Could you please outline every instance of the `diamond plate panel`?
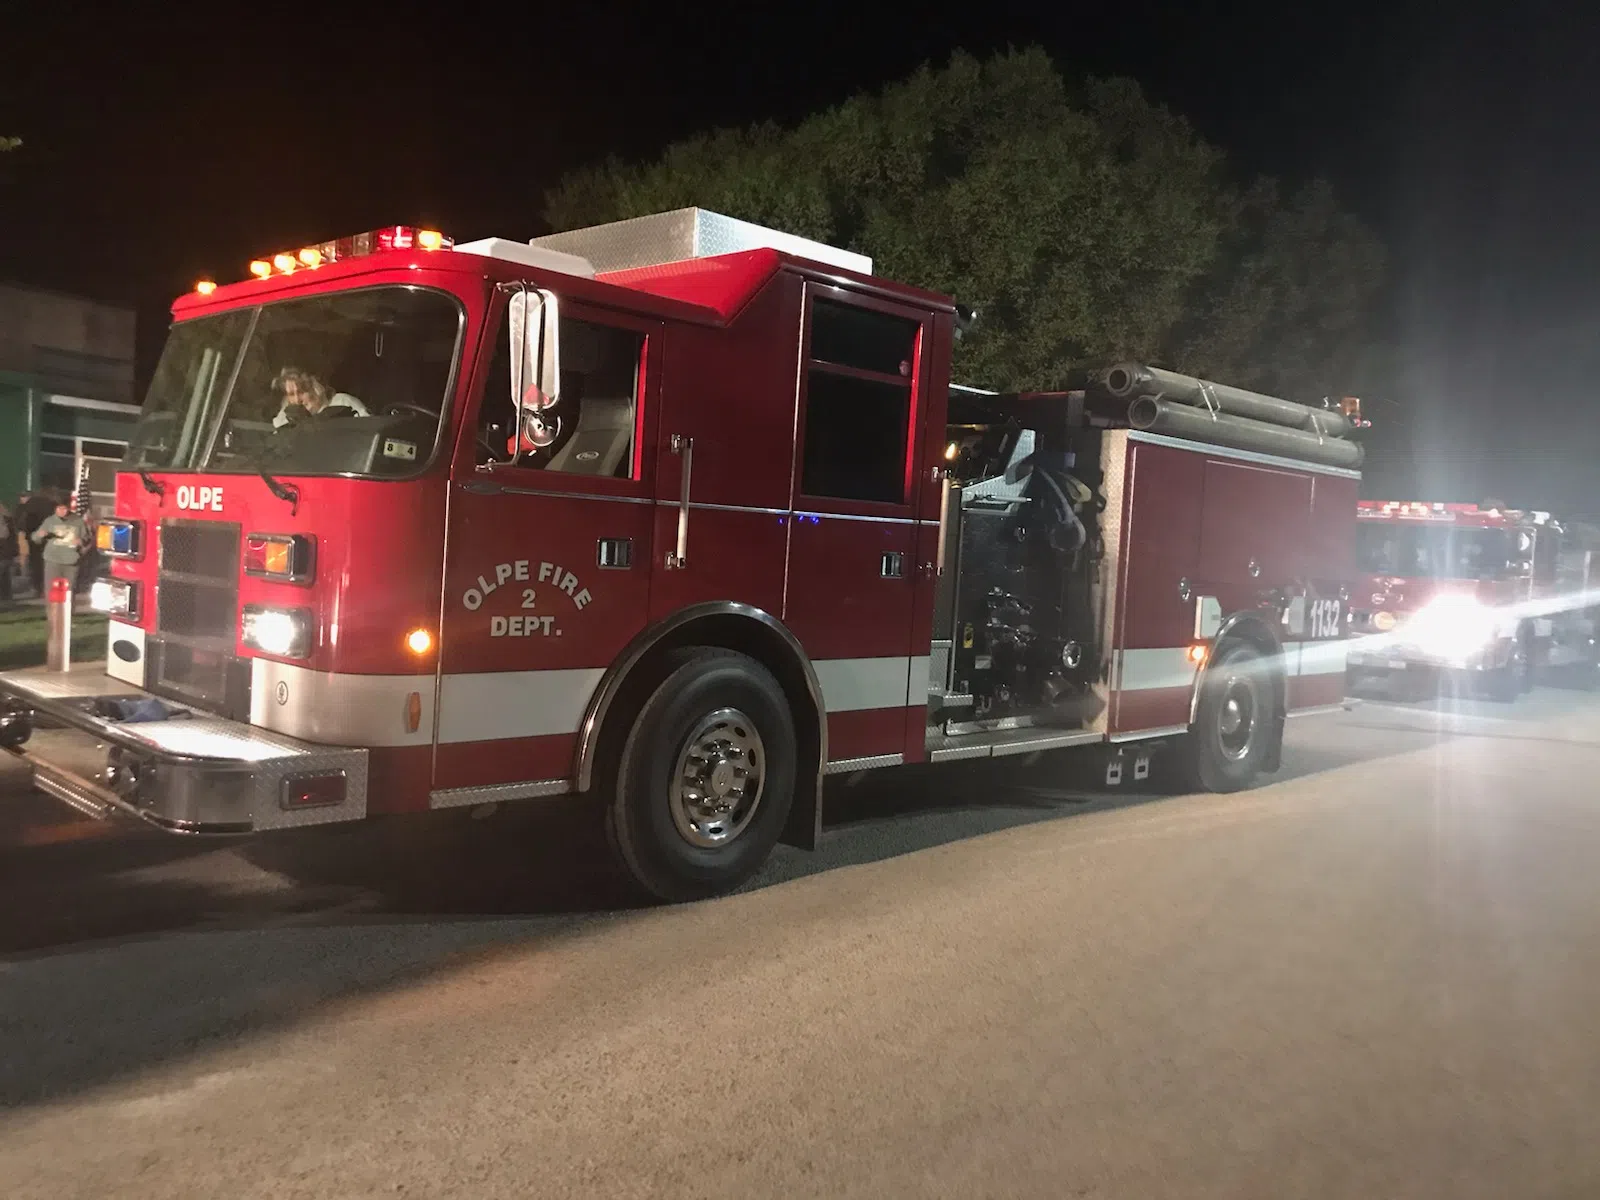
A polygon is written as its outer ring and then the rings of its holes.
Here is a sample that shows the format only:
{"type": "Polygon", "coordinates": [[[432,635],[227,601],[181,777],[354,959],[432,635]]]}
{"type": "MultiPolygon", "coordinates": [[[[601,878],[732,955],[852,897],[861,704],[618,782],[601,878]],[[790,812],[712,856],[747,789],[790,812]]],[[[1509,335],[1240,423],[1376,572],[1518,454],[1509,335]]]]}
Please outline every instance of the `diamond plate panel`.
{"type": "Polygon", "coordinates": [[[189,719],[118,724],[121,731],[156,750],[189,756],[254,763],[264,763],[283,758],[307,758],[323,748],[309,743],[299,742],[282,735],[213,717],[197,715],[189,719]]]}
{"type": "Polygon", "coordinates": [[[1105,555],[1101,564],[1100,611],[1098,620],[1102,658],[1095,692],[1100,701],[1099,711],[1090,724],[1090,729],[1103,733],[1109,728],[1111,701],[1116,685],[1114,668],[1117,650],[1116,623],[1121,601],[1124,560],[1123,533],[1125,500],[1129,483],[1129,447],[1127,430],[1107,430],[1101,438],[1101,467],[1106,505],[1100,519],[1105,555]]]}
{"type": "Polygon", "coordinates": [[[588,260],[600,274],[763,248],[771,249],[868,275],[872,272],[872,258],[698,208],[685,208],[532,239],[530,245],[580,256],[588,260]]]}
{"type": "Polygon", "coordinates": [[[294,828],[360,819],[366,816],[368,781],[368,757],[366,751],[320,747],[306,747],[290,762],[276,761],[273,771],[256,771],[252,777],[253,784],[251,810],[253,825],[258,830],[294,828]],[[345,772],[347,800],[341,805],[285,811],[280,804],[280,794],[284,780],[291,776],[339,772],[345,772]]]}
{"type": "Polygon", "coordinates": [[[39,667],[0,672],[0,689],[24,699],[61,700],[144,694],[139,688],[112,678],[97,669],[81,669],[63,674],[39,667]]]}

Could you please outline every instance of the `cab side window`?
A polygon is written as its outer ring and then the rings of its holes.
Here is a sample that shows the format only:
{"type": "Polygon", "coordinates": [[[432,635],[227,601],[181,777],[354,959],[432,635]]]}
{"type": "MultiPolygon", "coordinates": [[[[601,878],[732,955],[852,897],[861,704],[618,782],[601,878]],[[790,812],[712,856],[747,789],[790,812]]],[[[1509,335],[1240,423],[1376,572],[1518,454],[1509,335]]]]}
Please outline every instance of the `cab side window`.
{"type": "MultiPolygon", "coordinates": [[[[632,478],[634,474],[634,442],[646,339],[640,332],[563,316],[560,322],[561,384],[558,400],[545,410],[524,409],[518,465],[529,468],[595,477],[632,478]]],[[[476,453],[477,463],[510,462],[518,448],[516,409],[511,396],[511,346],[502,324],[479,410],[476,453]]]]}
{"type": "Polygon", "coordinates": [[[921,325],[917,321],[819,298],[812,305],[802,456],[801,491],[807,496],[898,504],[905,503],[914,369],[921,325]]]}

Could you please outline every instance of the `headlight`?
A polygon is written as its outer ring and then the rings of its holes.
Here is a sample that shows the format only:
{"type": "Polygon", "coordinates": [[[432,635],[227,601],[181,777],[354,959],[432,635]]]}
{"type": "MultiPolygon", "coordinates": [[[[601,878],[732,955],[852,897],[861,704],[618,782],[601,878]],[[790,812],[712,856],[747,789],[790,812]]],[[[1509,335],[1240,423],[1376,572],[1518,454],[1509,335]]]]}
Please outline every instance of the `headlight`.
{"type": "Polygon", "coordinates": [[[95,610],[113,616],[125,617],[131,620],[138,620],[138,584],[118,579],[103,578],[93,582],[90,589],[90,605],[95,610]]]}
{"type": "Polygon", "coordinates": [[[1497,638],[1500,630],[1500,617],[1497,611],[1469,597],[1441,597],[1430,602],[1401,626],[1399,636],[1430,656],[1446,659],[1464,659],[1480,651],[1497,638]]]}
{"type": "Polygon", "coordinates": [[[312,614],[306,609],[287,610],[248,604],[243,610],[241,637],[246,646],[274,656],[290,658],[304,658],[309,655],[312,643],[312,614]]]}

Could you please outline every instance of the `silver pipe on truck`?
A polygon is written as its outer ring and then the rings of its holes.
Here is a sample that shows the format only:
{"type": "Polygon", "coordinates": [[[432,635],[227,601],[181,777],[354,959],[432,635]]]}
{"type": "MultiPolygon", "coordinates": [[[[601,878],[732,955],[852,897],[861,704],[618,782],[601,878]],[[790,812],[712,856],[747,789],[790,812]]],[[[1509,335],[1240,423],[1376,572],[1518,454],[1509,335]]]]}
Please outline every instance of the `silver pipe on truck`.
{"type": "Polygon", "coordinates": [[[1128,404],[1127,419],[1130,427],[1138,430],[1353,470],[1358,469],[1364,459],[1364,448],[1356,442],[1229,414],[1213,412],[1163,397],[1141,395],[1128,404]]]}
{"type": "Polygon", "coordinates": [[[1195,408],[1321,435],[1326,438],[1346,438],[1354,431],[1348,419],[1339,411],[1314,407],[1133,362],[1122,362],[1105,371],[1100,383],[1109,394],[1121,400],[1146,396],[1179,402],[1195,408]]]}

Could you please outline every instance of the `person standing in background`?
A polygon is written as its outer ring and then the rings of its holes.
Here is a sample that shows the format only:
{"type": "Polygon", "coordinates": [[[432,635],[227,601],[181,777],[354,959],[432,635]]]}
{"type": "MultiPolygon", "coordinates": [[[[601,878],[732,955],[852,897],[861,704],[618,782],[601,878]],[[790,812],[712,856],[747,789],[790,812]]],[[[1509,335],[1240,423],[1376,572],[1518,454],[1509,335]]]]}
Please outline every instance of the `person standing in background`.
{"type": "Polygon", "coordinates": [[[44,586],[44,563],[41,552],[33,543],[33,535],[52,512],[56,505],[53,497],[44,490],[26,494],[22,497],[20,513],[20,530],[28,544],[27,573],[35,594],[42,597],[44,586]]]}
{"type": "Polygon", "coordinates": [[[0,608],[10,607],[13,601],[13,571],[19,551],[18,535],[19,531],[12,519],[10,512],[4,504],[0,504],[0,608]]]}
{"type": "Polygon", "coordinates": [[[87,529],[83,518],[75,512],[73,504],[67,500],[61,500],[56,505],[54,514],[46,518],[31,535],[31,542],[43,545],[42,568],[45,578],[40,590],[40,595],[46,595],[49,584],[57,577],[65,577],[71,585],[75,582],[79,558],[87,542],[87,529]]]}

